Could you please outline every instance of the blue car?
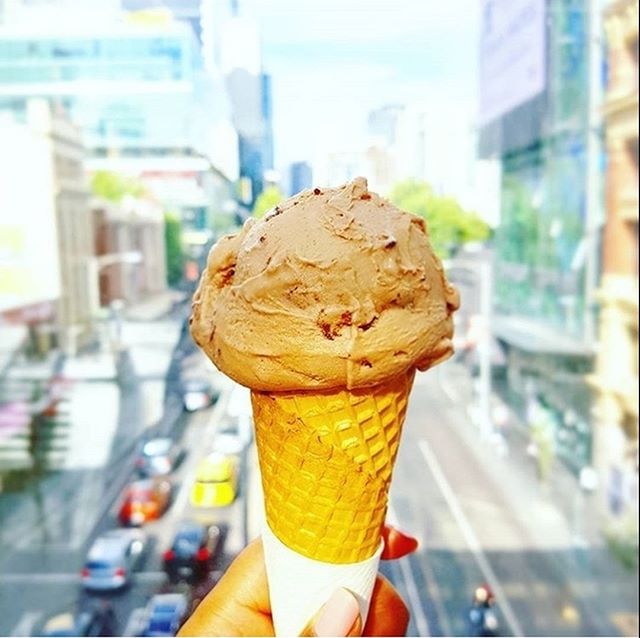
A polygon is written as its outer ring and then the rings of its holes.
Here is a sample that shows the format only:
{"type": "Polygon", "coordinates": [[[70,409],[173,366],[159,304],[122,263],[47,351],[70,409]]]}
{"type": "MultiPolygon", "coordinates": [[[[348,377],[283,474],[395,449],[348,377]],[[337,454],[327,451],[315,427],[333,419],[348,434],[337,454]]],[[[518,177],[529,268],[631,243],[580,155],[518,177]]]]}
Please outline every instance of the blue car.
{"type": "Polygon", "coordinates": [[[166,637],[175,636],[186,617],[188,609],[188,603],[187,598],[184,594],[176,593],[156,594],[150,601],[147,607],[146,624],[142,635],[149,637],[166,637]]]}

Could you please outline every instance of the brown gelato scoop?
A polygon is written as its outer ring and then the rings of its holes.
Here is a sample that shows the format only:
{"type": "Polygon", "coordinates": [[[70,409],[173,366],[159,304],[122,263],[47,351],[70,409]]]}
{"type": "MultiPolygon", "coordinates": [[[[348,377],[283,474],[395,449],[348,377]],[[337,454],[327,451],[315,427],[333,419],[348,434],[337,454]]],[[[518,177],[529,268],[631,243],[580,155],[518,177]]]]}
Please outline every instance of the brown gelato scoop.
{"type": "Polygon", "coordinates": [[[364,177],[338,188],[306,190],[282,203],[260,220],[248,220],[239,234],[223,237],[212,249],[193,302],[191,330],[194,339],[221,371],[250,389],[274,392],[298,390],[345,388],[350,389],[373,386],[413,368],[425,370],[452,355],[452,314],[459,306],[459,294],[446,280],[441,263],[430,247],[424,221],[369,191],[364,177]]]}

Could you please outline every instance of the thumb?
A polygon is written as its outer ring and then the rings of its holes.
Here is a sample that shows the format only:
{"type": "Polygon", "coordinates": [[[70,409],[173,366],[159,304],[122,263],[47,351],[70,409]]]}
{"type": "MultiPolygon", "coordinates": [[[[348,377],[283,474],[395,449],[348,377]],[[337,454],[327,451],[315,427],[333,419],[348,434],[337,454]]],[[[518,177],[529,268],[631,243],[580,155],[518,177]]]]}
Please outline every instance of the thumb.
{"type": "Polygon", "coordinates": [[[362,625],[358,600],[350,591],[344,588],[340,588],[334,592],[329,599],[309,622],[300,635],[306,637],[327,637],[332,636],[336,637],[361,636],[362,625]]]}

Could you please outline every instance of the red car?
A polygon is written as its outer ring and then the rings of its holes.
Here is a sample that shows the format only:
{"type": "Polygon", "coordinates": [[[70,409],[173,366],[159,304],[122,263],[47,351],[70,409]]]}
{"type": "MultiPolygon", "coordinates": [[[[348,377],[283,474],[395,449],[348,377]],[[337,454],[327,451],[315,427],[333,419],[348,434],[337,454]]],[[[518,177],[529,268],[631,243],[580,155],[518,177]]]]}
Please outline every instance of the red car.
{"type": "Polygon", "coordinates": [[[118,516],[122,525],[129,526],[139,526],[149,521],[157,519],[166,511],[170,503],[172,487],[168,480],[160,479],[150,479],[132,482],[125,492],[118,516]]]}

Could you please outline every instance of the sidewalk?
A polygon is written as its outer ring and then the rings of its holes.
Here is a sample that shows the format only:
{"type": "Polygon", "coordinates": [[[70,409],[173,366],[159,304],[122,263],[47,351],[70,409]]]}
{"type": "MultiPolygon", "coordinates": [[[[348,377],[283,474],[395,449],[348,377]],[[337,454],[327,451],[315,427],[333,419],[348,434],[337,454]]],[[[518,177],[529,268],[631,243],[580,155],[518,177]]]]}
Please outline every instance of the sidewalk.
{"type": "Polygon", "coordinates": [[[176,304],[186,300],[186,296],[185,292],[169,289],[148,297],[141,301],[126,307],[123,311],[123,315],[126,320],[133,321],[152,321],[157,320],[168,314],[176,304]]]}

